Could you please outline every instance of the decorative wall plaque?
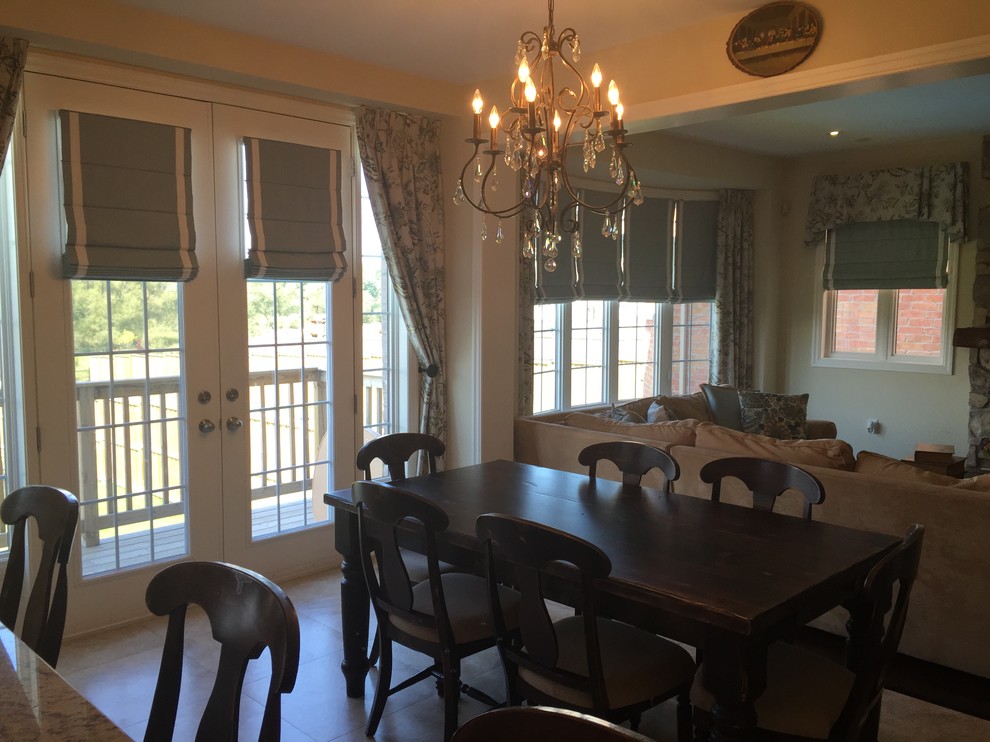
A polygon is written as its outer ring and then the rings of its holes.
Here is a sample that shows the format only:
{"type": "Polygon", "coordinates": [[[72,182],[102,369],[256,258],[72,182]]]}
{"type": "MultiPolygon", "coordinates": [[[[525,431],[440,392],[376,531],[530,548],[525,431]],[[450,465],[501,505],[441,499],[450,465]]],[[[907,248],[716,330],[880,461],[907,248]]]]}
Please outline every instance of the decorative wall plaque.
{"type": "Polygon", "coordinates": [[[728,56],[735,66],[748,74],[764,77],[774,76],[789,71],[801,63],[813,52],[821,35],[822,21],[820,13],[808,4],[794,1],[782,1],[768,4],[753,11],[740,20],[732,30],[726,46],[728,56]]]}

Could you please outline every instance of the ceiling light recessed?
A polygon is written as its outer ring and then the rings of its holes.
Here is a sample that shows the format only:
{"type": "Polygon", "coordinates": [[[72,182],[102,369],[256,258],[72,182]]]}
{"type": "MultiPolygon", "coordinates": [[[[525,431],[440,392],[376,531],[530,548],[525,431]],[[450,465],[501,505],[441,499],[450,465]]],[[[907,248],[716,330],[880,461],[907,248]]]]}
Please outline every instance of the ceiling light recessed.
{"type": "Polygon", "coordinates": [[[839,131],[841,130],[833,130],[829,132],[829,135],[834,138],[839,136],[841,132],[839,131]]]}

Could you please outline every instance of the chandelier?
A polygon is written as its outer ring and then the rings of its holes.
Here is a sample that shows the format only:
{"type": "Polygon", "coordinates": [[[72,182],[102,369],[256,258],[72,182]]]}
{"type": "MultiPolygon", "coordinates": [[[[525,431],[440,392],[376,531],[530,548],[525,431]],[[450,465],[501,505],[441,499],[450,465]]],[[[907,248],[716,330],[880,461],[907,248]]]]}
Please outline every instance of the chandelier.
{"type": "Polygon", "coordinates": [[[641,186],[624,152],[626,147],[622,105],[614,79],[608,85],[606,106],[602,100],[602,71],[595,63],[588,85],[574,64],[580,61],[580,40],[574,28],[567,28],[558,35],[554,26],[554,1],[548,0],[549,20],[541,35],[528,30],[519,37],[515,60],[517,74],[510,87],[510,107],[502,115],[494,105],[488,117],[488,137],[482,131],[484,102],[478,89],[473,98],[473,136],[467,140],[474,150],[463,166],[453,199],[455,204],[469,203],[483,214],[481,239],[489,239],[488,215],[496,218],[495,243],[503,241],[502,220],[522,214],[523,254],[527,259],[539,255],[547,272],[556,270],[560,241],[569,233],[571,254],[580,258],[582,248],[580,222],[593,214],[602,217],[602,235],[616,240],[621,232],[622,215],[630,203],[642,204],[641,186]],[[590,173],[608,156],[611,190],[605,195],[595,192],[601,202],[592,203],[571,182],[567,167],[569,158],[576,163],[579,151],[584,173],[590,173]],[[501,168],[508,172],[507,181],[520,183],[518,190],[509,187],[499,194],[501,168]],[[473,178],[477,185],[473,190],[465,180],[473,178]]]}

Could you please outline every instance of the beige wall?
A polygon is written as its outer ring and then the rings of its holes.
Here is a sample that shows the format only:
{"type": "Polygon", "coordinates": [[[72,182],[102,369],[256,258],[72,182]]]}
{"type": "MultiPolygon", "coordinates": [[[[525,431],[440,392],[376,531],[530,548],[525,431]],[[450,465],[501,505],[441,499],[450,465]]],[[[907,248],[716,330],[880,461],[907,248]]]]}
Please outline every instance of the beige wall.
{"type": "MultiPolygon", "coordinates": [[[[816,174],[861,172],[874,169],[965,161],[971,162],[970,220],[969,236],[975,236],[976,205],[979,197],[978,167],[982,137],[975,135],[947,139],[920,141],[893,147],[856,150],[795,160],[789,166],[783,192],[788,194],[789,214],[784,220],[780,262],[780,273],[788,278],[779,283],[780,336],[777,357],[784,388],[790,392],[810,392],[809,416],[835,420],[839,437],[849,442],[856,450],[865,449],[898,457],[909,455],[919,441],[955,444],[957,454],[966,455],[969,387],[968,370],[969,350],[956,349],[953,375],[823,368],[812,366],[814,315],[815,305],[814,276],[820,253],[803,247],[803,233],[812,177],[816,174]],[[866,418],[878,418],[882,424],[881,435],[866,434],[866,418]]],[[[973,314],[972,287],[975,268],[975,243],[969,242],[961,250],[956,326],[970,326],[973,314]]]]}
{"type": "MultiPolygon", "coordinates": [[[[733,110],[850,89],[863,90],[899,83],[915,73],[938,77],[990,57],[990,19],[985,0],[940,0],[937,13],[921,0],[817,0],[824,17],[824,34],[816,53],[796,71],[770,79],[751,78],[728,64],[723,47],[736,15],[596,54],[609,75],[621,81],[628,125],[640,131],[685,120],[716,117],[733,110]]],[[[467,109],[469,90],[312,51],[194,24],[102,0],[4,0],[0,5],[0,32],[25,36],[36,46],[335,103],[377,102],[391,107],[460,117],[467,109]]],[[[515,267],[513,229],[501,248],[479,242],[480,218],[446,201],[448,369],[451,391],[451,460],[457,463],[511,456],[515,390],[515,267]]],[[[852,394],[836,373],[811,372],[802,358],[809,358],[804,286],[810,275],[809,257],[786,245],[801,207],[794,198],[789,219],[781,216],[786,206],[773,184],[782,165],[777,160],[664,144],[661,136],[630,151],[647,184],[757,188],[758,288],[756,314],[760,327],[756,382],[763,388],[795,390],[813,383],[826,391],[812,397],[812,413],[840,420],[840,432],[852,431],[854,416],[832,415],[833,403],[852,394]]],[[[869,413],[889,423],[890,450],[904,446],[917,422],[933,419],[943,397],[965,407],[958,371],[936,395],[920,393],[925,385],[913,381],[908,393],[917,395],[918,421],[903,420],[882,408],[869,413]]],[[[443,143],[445,199],[450,197],[466,151],[467,119],[449,118],[444,120],[443,143]]],[[[491,92],[507,90],[507,78],[492,82],[491,92]]],[[[803,182],[801,165],[786,183],[803,182]]]]}

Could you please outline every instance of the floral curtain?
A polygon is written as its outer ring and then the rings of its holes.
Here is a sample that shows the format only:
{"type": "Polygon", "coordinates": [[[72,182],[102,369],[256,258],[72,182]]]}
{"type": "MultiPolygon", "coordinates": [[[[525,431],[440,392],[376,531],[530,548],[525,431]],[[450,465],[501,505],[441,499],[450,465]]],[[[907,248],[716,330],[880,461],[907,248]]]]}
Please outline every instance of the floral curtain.
{"type": "Polygon", "coordinates": [[[716,293],[714,311],[712,381],[718,384],[731,384],[741,389],[751,389],[753,384],[754,327],[753,308],[753,276],[754,254],[753,221],[753,192],[744,190],[720,190],[717,222],[716,293]]]}
{"type": "Polygon", "coordinates": [[[23,72],[29,43],[23,39],[0,36],[0,171],[2,171],[12,133],[18,98],[23,81],[23,72]]]}
{"type": "Polygon", "coordinates": [[[812,249],[824,243],[826,230],[849,223],[907,219],[939,222],[951,240],[965,240],[965,220],[968,191],[968,163],[961,162],[914,168],[894,168],[851,175],[820,175],[813,180],[805,233],[805,244],[812,249]]]}
{"type": "Polygon", "coordinates": [[[360,107],[357,112],[356,133],[371,204],[381,239],[384,257],[421,371],[420,431],[446,440],[446,404],[444,256],[441,163],[439,143],[440,122],[383,109],[360,107]]]}

